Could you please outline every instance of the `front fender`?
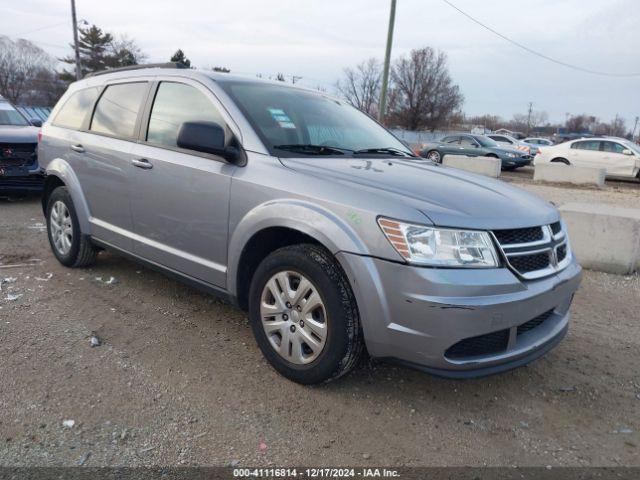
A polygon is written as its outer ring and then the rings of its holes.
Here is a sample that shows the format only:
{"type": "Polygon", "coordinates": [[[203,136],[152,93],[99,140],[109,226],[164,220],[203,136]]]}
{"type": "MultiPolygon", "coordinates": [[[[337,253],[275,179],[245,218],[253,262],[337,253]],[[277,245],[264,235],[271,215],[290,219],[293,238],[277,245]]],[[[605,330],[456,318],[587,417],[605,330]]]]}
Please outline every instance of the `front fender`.
{"type": "Polygon", "coordinates": [[[89,221],[90,215],[89,208],[77,177],[72,168],[65,159],[57,158],[48,163],[46,170],[46,176],[55,176],[61,180],[67,188],[71,196],[76,212],[80,226],[82,232],[88,233],[92,230],[89,221]]]}
{"type": "Polygon", "coordinates": [[[283,227],[298,231],[315,239],[328,249],[334,255],[341,251],[365,255],[370,254],[369,249],[356,232],[345,220],[339,217],[334,213],[316,204],[294,199],[277,199],[258,205],[245,214],[234,228],[229,241],[227,287],[229,293],[236,296],[238,267],[244,247],[254,235],[263,230],[273,227],[283,227]]]}

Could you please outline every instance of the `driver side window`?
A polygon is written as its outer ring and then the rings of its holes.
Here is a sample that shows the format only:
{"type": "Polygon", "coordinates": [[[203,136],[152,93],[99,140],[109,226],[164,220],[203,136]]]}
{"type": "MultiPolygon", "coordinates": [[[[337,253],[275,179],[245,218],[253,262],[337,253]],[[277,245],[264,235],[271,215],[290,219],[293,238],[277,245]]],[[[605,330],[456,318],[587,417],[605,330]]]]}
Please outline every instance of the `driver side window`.
{"type": "Polygon", "coordinates": [[[177,141],[178,133],[182,123],[187,122],[201,121],[214,122],[225,128],[227,140],[231,137],[222,116],[214,105],[204,93],[192,86],[180,83],[170,82],[161,82],[157,91],[152,108],[147,130],[146,141],[153,144],[177,149],[177,141]]]}

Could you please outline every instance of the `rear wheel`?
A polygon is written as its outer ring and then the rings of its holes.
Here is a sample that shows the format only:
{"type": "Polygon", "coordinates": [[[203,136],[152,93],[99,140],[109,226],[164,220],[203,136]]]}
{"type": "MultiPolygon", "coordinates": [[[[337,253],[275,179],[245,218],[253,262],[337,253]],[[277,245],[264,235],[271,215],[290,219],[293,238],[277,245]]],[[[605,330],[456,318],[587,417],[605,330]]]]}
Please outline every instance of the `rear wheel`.
{"type": "Polygon", "coordinates": [[[567,159],[559,157],[551,160],[551,163],[561,163],[566,165],[570,165],[570,163],[567,159]]]}
{"type": "Polygon", "coordinates": [[[436,163],[441,163],[442,161],[442,157],[440,153],[436,150],[432,150],[428,152],[427,151],[426,158],[436,163]]]}
{"type": "Polygon", "coordinates": [[[49,242],[53,253],[60,263],[68,267],[82,267],[91,265],[95,261],[98,251],[91,243],[88,237],[82,234],[72,199],[66,187],[58,187],[50,195],[47,202],[46,217],[49,242]]]}
{"type": "Polygon", "coordinates": [[[255,338],[264,356],[279,373],[289,379],[302,384],[315,384],[335,379],[346,373],[355,365],[363,350],[363,342],[356,302],[345,275],[331,254],[317,245],[302,244],[282,248],[269,255],[259,266],[251,282],[249,305],[250,320],[255,338]]]}

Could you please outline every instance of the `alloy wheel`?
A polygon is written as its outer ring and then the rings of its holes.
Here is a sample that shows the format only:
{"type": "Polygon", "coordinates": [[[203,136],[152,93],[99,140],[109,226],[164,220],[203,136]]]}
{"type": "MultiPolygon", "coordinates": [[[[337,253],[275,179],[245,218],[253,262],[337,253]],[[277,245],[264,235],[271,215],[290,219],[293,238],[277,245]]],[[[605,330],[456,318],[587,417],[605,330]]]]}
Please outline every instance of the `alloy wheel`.
{"type": "Polygon", "coordinates": [[[73,238],[73,225],[69,210],[65,204],[61,201],[56,201],[51,208],[50,219],[50,224],[51,238],[58,253],[64,256],[68,254],[71,249],[73,238]]]}

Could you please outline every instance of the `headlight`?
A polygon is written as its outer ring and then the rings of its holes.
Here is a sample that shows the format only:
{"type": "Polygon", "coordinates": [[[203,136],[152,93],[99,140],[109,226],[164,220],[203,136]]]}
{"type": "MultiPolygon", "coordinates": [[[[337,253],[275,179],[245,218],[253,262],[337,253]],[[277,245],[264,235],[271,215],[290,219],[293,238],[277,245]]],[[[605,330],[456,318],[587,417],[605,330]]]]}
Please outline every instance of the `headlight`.
{"type": "Polygon", "coordinates": [[[379,218],[378,223],[384,233],[397,252],[410,263],[433,266],[464,267],[498,267],[498,257],[492,241],[488,232],[438,228],[402,223],[394,220],[379,218]]]}
{"type": "Polygon", "coordinates": [[[516,154],[508,152],[504,155],[506,155],[506,157],[511,158],[515,158],[516,156],[516,154]]]}

